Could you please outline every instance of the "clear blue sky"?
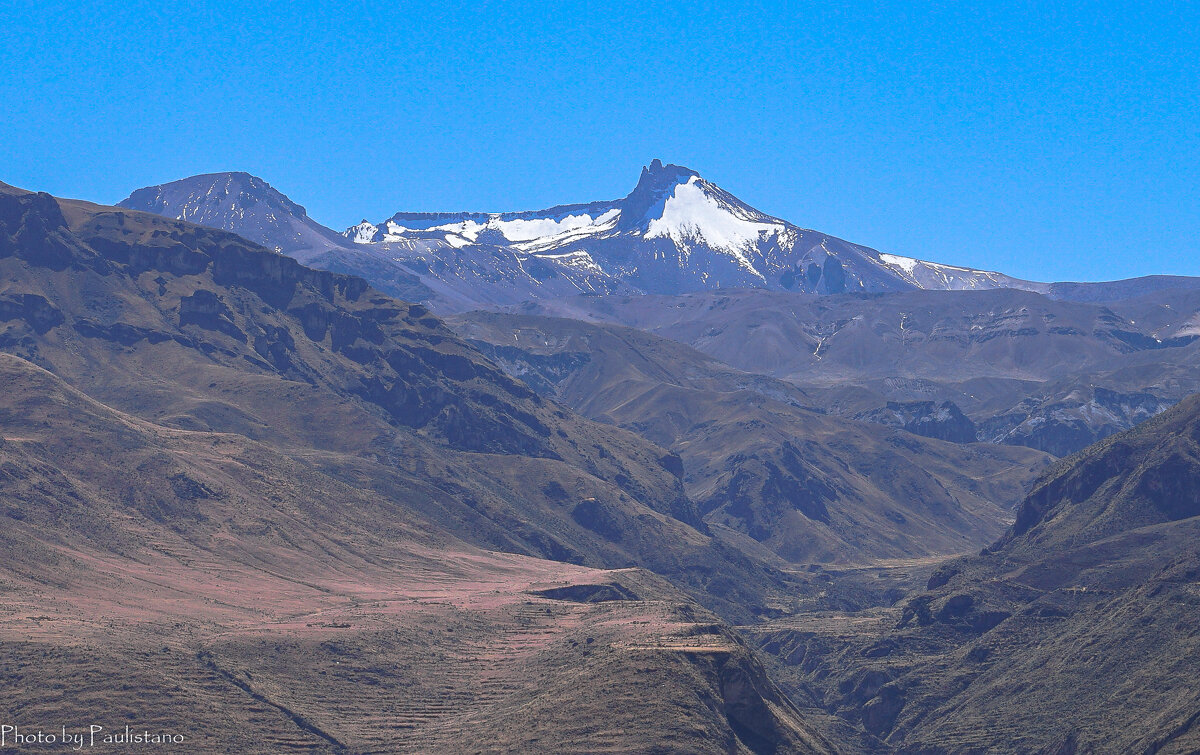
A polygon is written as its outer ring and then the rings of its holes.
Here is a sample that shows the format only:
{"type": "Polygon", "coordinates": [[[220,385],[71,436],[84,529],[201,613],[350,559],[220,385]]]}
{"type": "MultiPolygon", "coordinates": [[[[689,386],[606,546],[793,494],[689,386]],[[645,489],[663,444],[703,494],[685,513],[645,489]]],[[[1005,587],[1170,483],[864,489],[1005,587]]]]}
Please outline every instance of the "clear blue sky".
{"type": "Polygon", "coordinates": [[[203,172],[241,169],[263,177],[334,229],[401,210],[511,210],[623,196],[652,157],[686,165],[766,212],[889,252],[1008,272],[1033,279],[1103,279],[1161,272],[1200,275],[1200,14],[1192,3],[783,3],[603,2],[552,4],[493,2],[465,5],[254,0],[235,3],[9,1],[0,19],[0,181],[111,204],[136,188],[203,172]]]}

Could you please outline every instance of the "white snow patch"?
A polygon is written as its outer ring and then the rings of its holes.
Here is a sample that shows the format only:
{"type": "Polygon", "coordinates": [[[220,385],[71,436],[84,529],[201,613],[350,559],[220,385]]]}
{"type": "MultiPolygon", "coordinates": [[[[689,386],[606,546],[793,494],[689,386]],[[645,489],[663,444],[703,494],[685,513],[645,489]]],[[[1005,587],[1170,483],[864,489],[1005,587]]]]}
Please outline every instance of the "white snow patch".
{"type": "Polygon", "coordinates": [[[603,273],[603,268],[595,262],[589,253],[583,250],[576,250],[570,252],[559,254],[544,254],[534,255],[541,259],[552,260],[559,264],[594,272],[603,273]]]}
{"type": "Polygon", "coordinates": [[[516,242],[532,241],[541,238],[557,236],[576,231],[589,229],[599,225],[605,225],[619,214],[619,210],[612,209],[596,217],[587,214],[569,215],[559,218],[543,218],[503,220],[496,218],[489,222],[489,226],[499,229],[508,240],[516,242]]]}
{"type": "MultiPolygon", "coordinates": [[[[507,241],[524,246],[548,245],[589,235],[612,227],[621,211],[614,208],[595,216],[583,213],[554,217],[515,218],[507,221],[499,214],[489,215],[485,223],[470,219],[454,222],[428,224],[419,220],[409,225],[403,225],[393,220],[385,222],[382,241],[391,242],[400,240],[411,234],[442,232],[466,239],[467,243],[477,243],[480,235],[485,230],[498,231],[507,241]]],[[[452,245],[459,246],[458,241],[451,241],[452,245]]]]}
{"type": "Polygon", "coordinates": [[[697,183],[698,177],[692,176],[686,183],[678,185],[669,199],[665,202],[661,217],[650,221],[645,238],[669,237],[683,250],[698,240],[703,240],[709,247],[729,253],[745,268],[757,273],[744,251],[764,233],[779,233],[785,229],[781,224],[759,222],[742,217],[726,204],[712,197],[697,183]]]}
{"type": "Polygon", "coordinates": [[[883,263],[891,267],[897,267],[903,270],[906,274],[912,275],[919,261],[913,258],[883,253],[880,253],[880,258],[883,263]]]}
{"type": "Polygon", "coordinates": [[[568,230],[558,235],[541,237],[526,242],[513,242],[516,248],[534,253],[547,249],[551,249],[578,240],[599,235],[614,229],[620,215],[620,209],[612,209],[595,218],[592,224],[568,230]]]}
{"type": "Polygon", "coordinates": [[[385,222],[385,233],[383,241],[390,242],[401,240],[408,234],[412,233],[435,232],[443,232],[463,237],[472,242],[476,241],[481,231],[488,226],[471,220],[413,228],[401,225],[393,220],[385,222]]]}

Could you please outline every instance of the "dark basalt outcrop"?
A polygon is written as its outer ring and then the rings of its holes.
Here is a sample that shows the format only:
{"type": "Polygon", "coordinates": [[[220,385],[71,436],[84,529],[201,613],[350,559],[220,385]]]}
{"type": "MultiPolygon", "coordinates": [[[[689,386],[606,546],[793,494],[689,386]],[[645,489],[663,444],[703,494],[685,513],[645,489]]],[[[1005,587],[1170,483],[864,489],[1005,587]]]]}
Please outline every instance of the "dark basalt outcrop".
{"type": "Polygon", "coordinates": [[[550,599],[584,603],[593,603],[613,601],[640,600],[637,594],[622,585],[615,583],[608,584],[583,584],[537,591],[533,594],[550,599]]]}
{"type": "Polygon", "coordinates": [[[857,419],[899,428],[920,435],[958,443],[976,442],[978,433],[974,423],[964,415],[957,405],[950,401],[935,402],[931,401],[913,401],[909,402],[889,402],[882,408],[855,415],[857,419]]]}
{"type": "Polygon", "coordinates": [[[85,264],[91,261],[78,258],[64,217],[55,199],[46,193],[12,192],[0,191],[0,241],[0,256],[17,256],[33,264],[61,271],[72,264],[85,264]]]}
{"type": "Polygon", "coordinates": [[[63,323],[65,318],[62,313],[43,297],[35,294],[24,294],[13,296],[0,296],[0,321],[21,320],[28,324],[36,334],[41,334],[63,323]]]}

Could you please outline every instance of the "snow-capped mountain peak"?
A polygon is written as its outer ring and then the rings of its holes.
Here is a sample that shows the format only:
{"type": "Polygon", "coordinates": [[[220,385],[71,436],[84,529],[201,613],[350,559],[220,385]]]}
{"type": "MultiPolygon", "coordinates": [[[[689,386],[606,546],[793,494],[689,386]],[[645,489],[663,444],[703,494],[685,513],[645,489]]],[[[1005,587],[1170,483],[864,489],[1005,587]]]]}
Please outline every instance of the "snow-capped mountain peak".
{"type": "Polygon", "coordinates": [[[346,230],[344,235],[356,243],[370,243],[374,241],[378,238],[380,232],[379,227],[364,219],[360,223],[346,230]]]}
{"type": "Polygon", "coordinates": [[[655,159],[643,167],[633,191],[618,200],[558,206],[538,211],[490,213],[397,213],[379,224],[363,223],[343,233],[366,251],[404,265],[412,257],[410,270],[436,270],[437,281],[422,279],[432,288],[452,282],[455,297],[477,299],[479,289],[490,289],[486,299],[516,300],[590,291],[634,290],[660,294],[726,287],[754,287],[827,293],[891,291],[912,288],[987,288],[1026,285],[1005,276],[887,255],[818,232],[806,230],[751,207],[691,169],[655,159]]]}
{"type": "Polygon", "coordinates": [[[633,191],[620,202],[622,206],[622,218],[620,224],[621,230],[629,230],[661,216],[662,209],[666,201],[673,195],[678,186],[699,178],[699,173],[688,168],[672,164],[664,165],[657,157],[649,165],[643,167],[637,183],[633,191]]]}
{"type": "Polygon", "coordinates": [[[363,221],[339,235],[313,222],[301,208],[260,180],[246,174],[211,174],[137,191],[121,205],[224,228],[317,266],[364,275],[381,288],[406,298],[418,297],[446,311],[584,293],[681,293],[708,289],[747,287],[822,293],[896,291],[917,288],[950,289],[1013,287],[1040,290],[1039,285],[1001,275],[889,255],[799,226],[757,210],[689,168],[654,160],[643,168],[631,192],[619,199],[515,212],[399,212],[380,222],[363,221]]]}

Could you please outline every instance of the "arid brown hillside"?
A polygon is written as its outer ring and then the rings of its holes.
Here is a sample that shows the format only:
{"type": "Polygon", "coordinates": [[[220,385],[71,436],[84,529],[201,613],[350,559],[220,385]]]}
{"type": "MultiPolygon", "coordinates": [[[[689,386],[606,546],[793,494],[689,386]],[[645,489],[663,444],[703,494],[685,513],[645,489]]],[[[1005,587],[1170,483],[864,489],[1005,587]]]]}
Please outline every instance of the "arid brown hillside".
{"type": "Polygon", "coordinates": [[[643,566],[668,576],[726,616],[750,616],[785,596],[786,576],[711,538],[681,486],[678,458],[630,433],[583,419],[508,377],[422,310],[381,296],[356,279],[311,270],[233,236],[192,225],[0,187],[0,438],[0,549],[0,633],[3,718],[26,728],[78,722],[180,731],[201,751],[457,752],[552,751],[832,752],[806,720],[821,713],[797,708],[768,679],[752,653],[719,618],[643,566]]]}
{"type": "Polygon", "coordinates": [[[784,751],[832,751],[804,722],[806,715],[778,692],[748,649],[716,618],[660,579],[640,570],[604,571],[477,549],[423,522],[402,504],[340,482],[305,463],[237,434],[167,428],[106,408],[25,360],[0,354],[5,393],[0,402],[0,483],[4,496],[0,575],[0,709],[6,722],[27,731],[58,726],[148,729],[185,735],[189,751],[436,752],[550,750],[558,752],[649,751],[662,748],[714,753],[761,751],[764,742],[784,751]],[[666,729],[648,721],[681,721],[666,729]]]}
{"type": "Polygon", "coordinates": [[[226,233],[143,213],[107,208],[9,189],[0,195],[1,348],[40,365],[109,406],[167,427],[236,433],[303,456],[329,473],[394,501],[416,497],[421,515],[477,545],[597,567],[644,566],[675,577],[729,615],[750,615],[780,579],[710,537],[680,482],[677,458],[630,433],[586,420],[536,394],[481,357],[424,310],[380,295],[355,278],[313,270],[226,233]]]}

